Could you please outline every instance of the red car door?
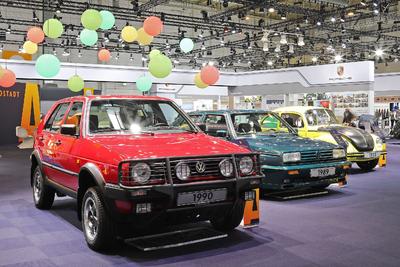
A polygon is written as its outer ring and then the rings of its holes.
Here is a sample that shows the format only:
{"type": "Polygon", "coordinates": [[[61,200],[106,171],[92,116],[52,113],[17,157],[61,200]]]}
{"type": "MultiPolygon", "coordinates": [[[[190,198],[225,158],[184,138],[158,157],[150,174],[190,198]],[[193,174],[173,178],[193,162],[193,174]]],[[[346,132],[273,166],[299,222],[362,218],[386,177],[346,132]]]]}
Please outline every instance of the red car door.
{"type": "Polygon", "coordinates": [[[53,181],[57,183],[61,183],[60,177],[62,174],[63,166],[60,166],[57,161],[58,145],[57,140],[57,136],[60,130],[60,127],[64,120],[67,111],[69,106],[70,106],[70,102],[65,102],[59,104],[45,123],[43,131],[38,135],[38,144],[42,146],[42,155],[43,169],[48,178],[53,181]]]}
{"type": "Polygon", "coordinates": [[[78,142],[80,137],[81,119],[83,106],[83,102],[73,102],[63,122],[63,124],[75,125],[76,129],[76,135],[68,135],[57,132],[54,137],[56,146],[55,148],[56,152],[55,154],[55,158],[57,165],[62,167],[63,171],[59,175],[58,179],[58,183],[74,191],[78,189],[78,179],[77,175],[79,171],[79,167],[80,163],[79,159],[71,153],[74,145],[78,142]]]}

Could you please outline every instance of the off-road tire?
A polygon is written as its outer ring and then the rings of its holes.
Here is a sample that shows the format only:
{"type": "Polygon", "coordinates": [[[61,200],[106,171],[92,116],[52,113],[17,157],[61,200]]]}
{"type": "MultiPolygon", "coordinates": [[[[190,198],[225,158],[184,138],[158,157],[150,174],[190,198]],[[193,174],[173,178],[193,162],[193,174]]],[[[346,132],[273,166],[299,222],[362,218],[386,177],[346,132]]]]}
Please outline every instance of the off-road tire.
{"type": "Polygon", "coordinates": [[[51,208],[53,204],[55,195],[55,190],[47,185],[46,186],[44,176],[40,168],[41,167],[37,166],[34,171],[32,179],[32,188],[34,204],[35,204],[36,208],[44,210],[47,210],[51,208]]]}
{"type": "Polygon", "coordinates": [[[88,247],[96,251],[102,251],[112,249],[116,242],[114,226],[105,208],[105,205],[103,197],[98,186],[88,188],[84,195],[82,202],[81,214],[82,216],[82,228],[88,247]],[[90,202],[95,206],[91,208],[95,210],[95,215],[97,219],[96,233],[92,235],[91,233],[91,229],[89,226],[91,209],[86,205],[90,205],[90,202]]]}

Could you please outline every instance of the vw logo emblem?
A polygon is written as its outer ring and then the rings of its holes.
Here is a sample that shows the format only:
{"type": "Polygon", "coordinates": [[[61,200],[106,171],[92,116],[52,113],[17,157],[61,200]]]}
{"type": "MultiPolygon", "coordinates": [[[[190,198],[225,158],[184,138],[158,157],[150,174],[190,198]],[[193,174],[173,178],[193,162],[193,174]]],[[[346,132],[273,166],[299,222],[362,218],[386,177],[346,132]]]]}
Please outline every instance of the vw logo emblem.
{"type": "Polygon", "coordinates": [[[196,167],[196,171],[199,173],[203,173],[205,172],[206,166],[204,162],[198,161],[195,166],[196,167]]]}

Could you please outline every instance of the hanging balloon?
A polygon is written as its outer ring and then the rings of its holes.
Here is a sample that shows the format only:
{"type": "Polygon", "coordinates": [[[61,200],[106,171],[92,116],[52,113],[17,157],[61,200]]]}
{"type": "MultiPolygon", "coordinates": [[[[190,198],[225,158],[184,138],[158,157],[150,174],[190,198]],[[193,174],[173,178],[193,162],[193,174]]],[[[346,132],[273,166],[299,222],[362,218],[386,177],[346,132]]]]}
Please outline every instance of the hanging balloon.
{"type": "Polygon", "coordinates": [[[122,29],[121,33],[121,37],[124,41],[129,43],[133,42],[137,39],[138,35],[137,29],[132,26],[126,26],[122,29]]]}
{"type": "Polygon", "coordinates": [[[47,78],[51,78],[55,76],[59,73],[60,69],[60,62],[56,56],[49,54],[42,54],[36,61],[35,68],[39,75],[40,75],[47,78]]]}
{"type": "Polygon", "coordinates": [[[23,49],[25,53],[30,54],[35,54],[37,52],[38,48],[37,44],[33,42],[29,41],[26,41],[23,46],[23,49]]]}
{"type": "Polygon", "coordinates": [[[153,41],[153,36],[149,35],[145,32],[143,28],[140,28],[137,33],[138,33],[137,40],[139,44],[143,46],[148,45],[153,41]]]}
{"type": "Polygon", "coordinates": [[[111,54],[109,50],[105,49],[101,49],[100,51],[99,49],[98,55],[98,59],[103,62],[108,62],[110,60],[111,56],[111,54]]]}
{"type": "Polygon", "coordinates": [[[136,82],[137,89],[142,92],[145,92],[150,90],[152,86],[152,81],[150,77],[148,76],[142,76],[138,78],[136,82]]]}
{"type": "Polygon", "coordinates": [[[54,39],[60,37],[64,31],[62,23],[59,20],[55,19],[49,19],[45,21],[43,25],[43,30],[46,36],[47,36],[54,39]]]}
{"type": "Polygon", "coordinates": [[[93,30],[83,29],[80,34],[80,40],[84,45],[88,46],[92,46],[97,43],[98,39],[98,35],[96,31],[93,30]]]}
{"type": "Polygon", "coordinates": [[[203,89],[209,86],[201,80],[200,73],[197,73],[195,76],[194,81],[195,85],[199,88],[203,89]]]}
{"type": "Polygon", "coordinates": [[[83,79],[79,76],[77,75],[73,75],[73,76],[69,78],[68,83],[68,88],[73,92],[77,92],[81,91],[84,87],[84,83],[83,79]]]}
{"type": "Polygon", "coordinates": [[[214,84],[218,81],[219,77],[219,71],[216,67],[212,66],[207,66],[203,67],[200,73],[201,77],[201,80],[205,83],[209,85],[213,85],[214,84]]]}
{"type": "Polygon", "coordinates": [[[100,28],[104,30],[108,30],[112,28],[114,26],[115,22],[115,18],[113,14],[109,11],[105,10],[101,10],[100,13],[102,21],[100,27],[100,28]]]}
{"type": "Polygon", "coordinates": [[[153,16],[149,16],[151,17],[146,18],[143,24],[143,28],[146,33],[151,36],[156,36],[160,34],[163,29],[163,23],[160,18],[153,16]]]}
{"type": "Polygon", "coordinates": [[[154,56],[161,54],[161,52],[159,50],[155,49],[153,49],[149,54],[150,61],[154,56]]]}
{"type": "Polygon", "coordinates": [[[192,40],[193,39],[187,38],[183,38],[180,42],[180,47],[183,52],[187,53],[193,50],[194,46],[194,44],[192,40]]]}
{"type": "Polygon", "coordinates": [[[0,86],[3,87],[8,88],[13,86],[16,82],[16,77],[15,73],[10,70],[6,69],[4,69],[2,77],[0,79],[0,86]]]}
{"type": "Polygon", "coordinates": [[[5,68],[4,70],[2,66],[0,66],[0,80],[1,78],[4,74],[5,68]]]}
{"type": "Polygon", "coordinates": [[[84,27],[89,30],[96,30],[101,26],[102,22],[102,17],[99,11],[92,9],[87,9],[86,11],[82,13],[81,18],[81,22],[84,27]]]}
{"type": "Polygon", "coordinates": [[[172,62],[167,56],[160,54],[155,56],[150,60],[148,67],[150,72],[154,77],[159,78],[164,78],[168,76],[171,73],[172,69],[172,62]]]}
{"type": "Polygon", "coordinates": [[[32,42],[37,44],[42,43],[45,37],[44,33],[42,29],[38,27],[33,27],[29,29],[27,33],[27,39],[32,42]]]}

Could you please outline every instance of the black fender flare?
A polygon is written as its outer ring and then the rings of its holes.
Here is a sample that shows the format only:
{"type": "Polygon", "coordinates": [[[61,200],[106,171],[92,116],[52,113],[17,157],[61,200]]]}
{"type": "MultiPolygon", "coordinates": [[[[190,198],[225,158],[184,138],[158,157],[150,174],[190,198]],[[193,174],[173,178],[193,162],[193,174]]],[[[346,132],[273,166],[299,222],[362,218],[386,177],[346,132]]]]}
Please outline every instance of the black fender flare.
{"type": "Polygon", "coordinates": [[[41,170],[42,170],[42,160],[39,151],[36,149],[31,153],[30,158],[31,163],[30,180],[30,184],[32,187],[33,183],[33,174],[34,170],[33,165],[33,160],[35,159],[37,163],[41,170]]]}
{"type": "Polygon", "coordinates": [[[83,187],[82,189],[81,186],[81,180],[85,176],[81,175],[85,172],[87,172],[92,177],[97,187],[98,186],[99,187],[101,192],[105,192],[105,184],[106,184],[103,176],[100,170],[96,164],[89,162],[88,162],[81,167],[78,177],[78,181],[77,200],[77,214],[80,221],[81,219],[81,212],[82,200],[85,192],[83,187]]]}

